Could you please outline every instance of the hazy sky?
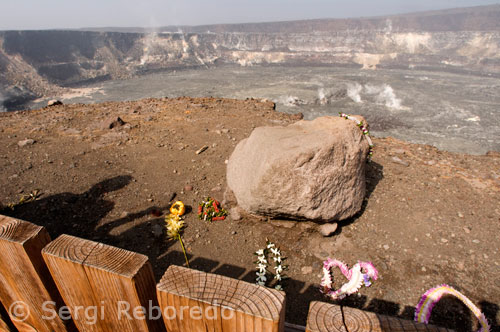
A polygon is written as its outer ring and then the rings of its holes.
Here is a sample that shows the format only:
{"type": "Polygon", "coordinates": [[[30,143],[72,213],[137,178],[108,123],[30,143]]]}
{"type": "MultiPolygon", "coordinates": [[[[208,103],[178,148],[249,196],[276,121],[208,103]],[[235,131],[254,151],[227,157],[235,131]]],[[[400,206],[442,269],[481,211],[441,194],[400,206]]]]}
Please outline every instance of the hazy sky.
{"type": "Polygon", "coordinates": [[[333,0],[254,0],[250,1],[228,0],[0,0],[0,30],[11,29],[38,29],[118,26],[137,27],[150,27],[170,25],[194,25],[218,23],[230,23],[276,21],[317,18],[338,18],[382,15],[438,9],[494,4],[499,4],[500,0],[333,0]]]}

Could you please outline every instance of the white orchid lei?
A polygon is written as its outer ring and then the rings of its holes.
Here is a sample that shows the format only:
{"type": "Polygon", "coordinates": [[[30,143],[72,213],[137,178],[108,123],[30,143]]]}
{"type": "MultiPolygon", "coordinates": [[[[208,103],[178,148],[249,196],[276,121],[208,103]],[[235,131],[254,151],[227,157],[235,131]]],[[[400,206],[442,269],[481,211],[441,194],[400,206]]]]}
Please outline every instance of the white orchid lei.
{"type": "Polygon", "coordinates": [[[369,145],[368,160],[372,159],[373,153],[374,145],[371,139],[370,134],[368,130],[366,125],[355,117],[341,112],[338,113],[340,117],[354,121],[361,130],[367,141],[369,145]]]}
{"type": "Polygon", "coordinates": [[[258,250],[253,254],[257,255],[257,261],[255,261],[257,268],[256,276],[257,274],[256,282],[258,285],[265,286],[268,279],[267,276],[268,273],[274,276],[273,279],[276,279],[277,283],[274,288],[278,290],[283,290],[282,281],[287,278],[284,272],[288,269],[288,265],[284,265],[283,263],[286,258],[282,256],[281,250],[273,243],[266,239],[266,247],[258,250]],[[274,263],[273,272],[268,271],[267,267],[270,260],[269,255],[270,253],[272,260],[274,263]]]}

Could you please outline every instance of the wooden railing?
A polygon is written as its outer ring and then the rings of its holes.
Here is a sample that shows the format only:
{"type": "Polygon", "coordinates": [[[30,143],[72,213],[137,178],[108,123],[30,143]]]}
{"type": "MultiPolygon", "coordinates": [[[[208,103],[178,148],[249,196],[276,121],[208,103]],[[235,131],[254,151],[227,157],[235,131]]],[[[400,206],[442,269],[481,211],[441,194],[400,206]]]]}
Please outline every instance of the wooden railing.
{"type": "MultiPolygon", "coordinates": [[[[44,228],[22,220],[0,216],[0,301],[10,317],[0,317],[0,331],[37,331],[41,332],[60,331],[146,331],[164,331],[187,332],[205,331],[228,332],[263,332],[304,331],[302,327],[285,324],[285,293],[272,289],[223,276],[171,265],[157,284],[147,257],[137,253],[68,235],[62,235],[52,241],[44,228]]],[[[320,302],[311,302],[305,331],[315,332],[334,331],[443,331],[447,330],[390,317],[320,302]]]]}

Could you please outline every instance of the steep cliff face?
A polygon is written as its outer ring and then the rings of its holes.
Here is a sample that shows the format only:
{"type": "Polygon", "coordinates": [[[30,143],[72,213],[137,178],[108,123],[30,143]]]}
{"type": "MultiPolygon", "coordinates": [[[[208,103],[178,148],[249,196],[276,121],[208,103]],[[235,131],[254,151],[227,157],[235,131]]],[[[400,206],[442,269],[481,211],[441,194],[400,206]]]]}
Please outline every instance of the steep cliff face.
{"type": "Polygon", "coordinates": [[[359,20],[325,20],[211,27],[217,32],[160,32],[156,33],[75,31],[10,31],[0,32],[0,93],[11,97],[21,95],[31,98],[58,93],[64,87],[101,80],[124,78],[153,71],[231,64],[246,66],[260,64],[340,65],[366,69],[387,68],[406,68],[469,72],[488,75],[500,75],[500,28],[496,18],[500,18],[500,6],[491,6],[489,11],[476,9],[466,12],[434,15],[408,16],[359,20]],[[443,24],[446,17],[450,24],[443,24]]]}

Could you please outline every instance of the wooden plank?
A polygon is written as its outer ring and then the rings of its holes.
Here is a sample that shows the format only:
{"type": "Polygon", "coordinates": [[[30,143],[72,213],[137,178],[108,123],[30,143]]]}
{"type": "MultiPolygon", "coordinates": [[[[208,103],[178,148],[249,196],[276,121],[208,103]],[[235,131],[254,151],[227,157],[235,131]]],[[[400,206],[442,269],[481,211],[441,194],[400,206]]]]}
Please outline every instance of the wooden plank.
{"type": "Polygon", "coordinates": [[[410,332],[419,331],[436,332],[440,331],[447,332],[452,332],[452,330],[441,328],[431,325],[427,325],[408,320],[405,320],[348,307],[342,307],[327,303],[315,301],[311,302],[307,321],[306,332],[346,332],[350,331],[365,332],[410,332]]]}
{"type": "Polygon", "coordinates": [[[50,242],[50,236],[44,228],[25,221],[0,215],[0,299],[16,328],[20,331],[63,331],[72,330],[72,322],[62,320],[56,313],[63,303],[61,298],[46,266],[41,254],[42,248],[50,242]]]}
{"type": "Polygon", "coordinates": [[[76,326],[80,332],[89,331],[119,331],[123,332],[144,331],[164,331],[163,321],[160,316],[156,319],[148,319],[148,312],[158,305],[155,295],[155,282],[151,266],[146,256],[133,252],[103,244],[67,235],[62,235],[43,249],[42,254],[61,294],[71,313],[76,326]],[[146,308],[146,314],[141,313],[141,307],[146,308]]]}
{"type": "Polygon", "coordinates": [[[173,265],[168,268],[157,286],[158,301],[162,310],[166,327],[169,332],[200,332],[204,331],[225,332],[264,332],[284,332],[285,296],[283,292],[223,276],[207,273],[173,265]]]}
{"type": "Polygon", "coordinates": [[[5,320],[9,319],[7,317],[3,315],[3,312],[0,312],[0,332],[12,332],[12,330],[9,326],[5,320]]]}

